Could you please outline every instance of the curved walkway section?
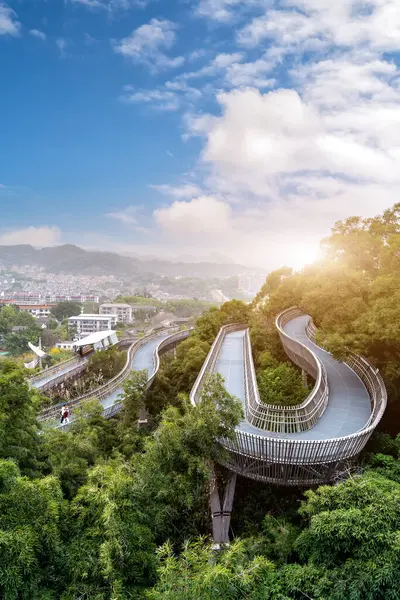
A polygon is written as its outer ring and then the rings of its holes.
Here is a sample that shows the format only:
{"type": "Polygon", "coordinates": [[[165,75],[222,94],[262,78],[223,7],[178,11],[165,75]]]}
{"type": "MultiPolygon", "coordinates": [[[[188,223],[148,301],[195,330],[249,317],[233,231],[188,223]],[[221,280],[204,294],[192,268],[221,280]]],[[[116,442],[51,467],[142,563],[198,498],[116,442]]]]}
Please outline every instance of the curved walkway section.
{"type": "Polygon", "coordinates": [[[42,411],[39,421],[50,421],[56,425],[56,419],[63,404],[67,403],[70,408],[77,408],[85,400],[92,398],[99,399],[104,408],[103,415],[109,419],[121,410],[122,406],[119,396],[123,390],[123,383],[130,375],[132,371],[147,369],[148,375],[148,388],[152,383],[159,368],[161,354],[169,349],[174,347],[190,335],[190,330],[184,330],[171,334],[171,332],[154,334],[135,341],[129,347],[126,364],[119,374],[106,384],[79,397],[71,401],[60,403],[42,411]]]}
{"type": "MultiPolygon", "coordinates": [[[[294,431],[291,421],[285,432],[256,427],[248,420],[249,406],[258,393],[252,356],[246,343],[247,327],[242,325],[230,325],[222,328],[213,345],[191,393],[191,400],[195,404],[199,401],[203,382],[207,373],[216,371],[224,377],[227,391],[241,400],[246,417],[236,429],[235,440],[219,440],[229,452],[224,463],[228,468],[249,478],[287,485],[307,485],[320,484],[331,480],[347,470],[349,460],[355,459],[365,445],[382,416],[386,406],[386,391],[379,373],[364,360],[359,357],[352,357],[350,366],[340,362],[314,344],[307,336],[306,332],[311,318],[297,309],[288,309],[277,318],[277,327],[286,352],[293,361],[310,372],[314,367],[302,359],[308,355],[305,349],[314,355],[324,368],[326,379],[324,385],[327,404],[316,423],[304,431],[294,431]]],[[[281,408],[282,415],[288,410],[281,408]]]]}
{"type": "Polygon", "coordinates": [[[290,320],[283,328],[285,332],[289,337],[298,341],[313,351],[325,366],[329,388],[329,401],[325,412],[317,423],[311,430],[299,435],[299,439],[306,439],[321,440],[331,438],[340,438],[357,432],[366,426],[371,414],[371,401],[367,390],[363,382],[349,366],[333,358],[330,354],[319,347],[308,338],[306,331],[310,318],[303,315],[290,320]]]}
{"type": "Polygon", "coordinates": [[[47,369],[28,380],[30,386],[42,390],[48,389],[60,382],[64,379],[66,375],[71,375],[83,370],[86,360],[81,358],[72,358],[47,369]]]}

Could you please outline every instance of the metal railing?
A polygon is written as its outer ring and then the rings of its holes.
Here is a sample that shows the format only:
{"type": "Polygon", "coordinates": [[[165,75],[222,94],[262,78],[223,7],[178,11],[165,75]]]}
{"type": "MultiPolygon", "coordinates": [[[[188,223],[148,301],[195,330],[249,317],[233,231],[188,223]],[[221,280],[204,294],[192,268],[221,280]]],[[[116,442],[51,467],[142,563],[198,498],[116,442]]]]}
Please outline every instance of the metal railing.
{"type": "MultiPolygon", "coordinates": [[[[73,357],[65,361],[59,363],[42,371],[38,374],[32,377],[28,378],[27,382],[31,385],[42,379],[46,378],[50,375],[55,375],[67,367],[71,366],[75,363],[77,367],[80,366],[86,362],[86,359],[79,358],[73,357]]],[[[50,381],[53,382],[53,377],[50,381]]]]}
{"type": "Polygon", "coordinates": [[[297,309],[290,309],[277,316],[276,325],[287,355],[293,362],[308,373],[315,381],[314,389],[300,405],[284,407],[263,403],[260,398],[252,355],[249,331],[247,329],[244,339],[245,378],[246,408],[246,419],[254,426],[268,431],[280,433],[295,433],[307,430],[313,427],[319,420],[327,407],[329,390],[325,368],[321,362],[313,352],[302,343],[289,337],[283,330],[284,325],[293,318],[302,313],[297,309]]]}
{"type": "MultiPolygon", "coordinates": [[[[239,426],[235,429],[235,438],[218,440],[229,453],[222,462],[230,469],[247,477],[283,485],[311,485],[320,484],[332,480],[348,461],[353,459],[361,452],[383,415],[387,402],[387,396],[384,383],[378,371],[371,366],[366,360],[360,357],[352,357],[347,364],[356,372],[367,388],[371,401],[371,416],[360,430],[352,434],[338,438],[318,440],[308,440],[296,439],[296,433],[279,433],[269,432],[263,435],[257,435],[246,431],[239,426]]],[[[204,364],[190,396],[192,403],[197,404],[200,398],[202,380],[207,373],[213,370],[224,338],[228,331],[222,328],[217,337],[204,364]]],[[[283,318],[288,320],[303,314],[299,309],[291,309],[278,316],[280,327],[283,327],[283,318]]],[[[284,333],[281,339],[285,344],[289,341],[289,349],[299,362],[302,357],[298,357],[295,341],[284,333]]],[[[231,331],[243,329],[243,325],[229,326],[231,331]]],[[[252,375],[248,382],[255,381],[252,375]]],[[[251,355],[247,359],[252,362],[251,355]]]]}
{"type": "MultiPolygon", "coordinates": [[[[123,382],[128,378],[132,370],[132,362],[136,353],[140,348],[151,340],[160,337],[163,333],[159,331],[142,338],[138,340],[132,341],[127,354],[127,358],[124,367],[115,377],[105,384],[74,399],[68,401],[68,408],[76,408],[87,399],[94,398],[102,400],[110,395],[122,386],[123,382]]],[[[149,387],[153,381],[159,367],[159,354],[166,350],[168,346],[173,345],[186,338],[190,335],[191,330],[177,331],[160,342],[155,349],[153,355],[153,372],[149,378],[147,386],[149,387]]],[[[43,410],[37,420],[42,421],[54,420],[59,414],[61,407],[67,402],[65,401],[43,410]]],[[[121,402],[117,402],[111,406],[104,409],[103,416],[110,417],[117,413],[122,408],[117,406],[121,402]]],[[[120,345],[128,344],[130,340],[123,340],[120,345]]]]}
{"type": "Polygon", "coordinates": [[[214,341],[193,386],[193,387],[190,393],[190,400],[193,405],[197,405],[200,400],[202,388],[205,382],[206,375],[213,372],[218,355],[225,337],[227,333],[238,331],[245,329],[248,326],[244,324],[234,324],[230,325],[226,325],[221,328],[214,341]]]}
{"type": "MultiPolygon", "coordinates": [[[[50,381],[45,382],[42,386],[37,388],[43,391],[55,386],[64,379],[73,376],[82,370],[85,366],[88,359],[84,357],[76,357],[76,356],[69,359],[42,371],[38,374],[28,379],[28,383],[31,385],[38,381],[46,378],[50,375],[55,375],[66,368],[75,364],[77,367],[69,369],[66,373],[62,373],[59,377],[52,377],[50,381]]],[[[117,342],[116,346],[120,348],[125,347],[132,344],[134,340],[131,338],[126,338],[117,342]]]]}
{"type": "MultiPolygon", "coordinates": [[[[368,392],[370,398],[376,401],[371,400],[371,416],[365,427],[369,426],[373,421],[377,413],[383,408],[383,413],[386,407],[387,401],[387,392],[382,378],[377,368],[372,365],[363,357],[350,352],[344,352],[345,355],[342,361],[350,367],[358,376],[363,382],[368,392]]],[[[306,329],[307,335],[311,341],[316,342],[317,329],[311,317],[306,329]]]]}

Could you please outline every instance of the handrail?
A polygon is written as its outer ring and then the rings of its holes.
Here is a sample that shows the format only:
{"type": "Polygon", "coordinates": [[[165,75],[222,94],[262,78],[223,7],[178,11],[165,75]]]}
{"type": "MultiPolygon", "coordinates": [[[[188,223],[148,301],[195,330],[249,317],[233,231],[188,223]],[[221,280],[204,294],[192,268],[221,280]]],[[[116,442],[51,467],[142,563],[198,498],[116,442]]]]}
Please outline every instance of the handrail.
{"type": "Polygon", "coordinates": [[[82,358],[72,357],[71,358],[52,366],[47,369],[43,370],[35,376],[28,378],[27,382],[31,385],[37,381],[47,377],[49,375],[55,374],[62,370],[71,364],[76,363],[77,366],[83,363],[82,358]]]}
{"type": "Polygon", "coordinates": [[[156,376],[160,366],[160,355],[170,346],[175,345],[179,342],[189,337],[190,334],[194,328],[190,328],[190,329],[179,331],[166,338],[159,343],[154,352],[153,357],[153,372],[147,383],[147,388],[151,387],[152,384],[156,376]]]}
{"type": "MultiPolygon", "coordinates": [[[[334,475],[348,460],[352,460],[361,452],[383,415],[387,402],[387,396],[384,383],[378,371],[371,366],[364,358],[354,357],[346,363],[359,375],[370,395],[372,409],[370,418],[359,431],[342,437],[318,440],[306,440],[296,438],[296,434],[271,432],[267,435],[259,435],[243,430],[240,425],[235,429],[234,439],[223,438],[218,441],[229,453],[221,462],[230,469],[253,479],[288,485],[310,485],[330,481],[334,475]]],[[[202,379],[211,365],[215,365],[226,332],[222,327],[201,370],[202,379]]],[[[190,396],[195,405],[198,401],[202,383],[200,373],[190,396]]],[[[281,314],[280,326],[283,327],[283,320],[287,317],[287,322],[296,316],[303,315],[303,311],[291,308],[291,317],[288,310],[281,314]]],[[[291,340],[283,331],[285,337],[291,340]]]]}
{"type": "MultiPolygon", "coordinates": [[[[71,364],[76,363],[76,367],[82,367],[87,363],[87,358],[74,356],[47,369],[43,370],[38,374],[28,379],[28,384],[32,385],[35,382],[47,377],[49,375],[55,374],[61,371],[66,367],[71,364]]],[[[59,382],[59,378],[55,377],[41,386],[40,389],[44,388],[48,388],[51,383],[51,388],[59,382]]],[[[132,338],[126,338],[118,341],[115,345],[121,347],[132,344],[132,338]]],[[[66,375],[71,376],[69,375],[76,373],[75,369],[72,369],[65,374],[66,375]]]]}
{"type": "Polygon", "coordinates": [[[298,341],[291,338],[284,332],[283,325],[302,312],[292,308],[279,314],[276,320],[276,326],[287,354],[291,360],[315,379],[314,389],[300,405],[283,407],[261,402],[252,356],[250,337],[248,329],[244,337],[246,417],[249,422],[256,427],[277,433],[293,433],[308,430],[316,424],[326,409],[328,402],[329,390],[325,368],[314,352],[298,341]]]}
{"type": "MultiPolygon", "coordinates": [[[[148,335],[138,340],[134,340],[129,347],[125,364],[123,368],[113,379],[94,390],[92,390],[72,400],[68,401],[69,408],[79,406],[84,400],[95,397],[99,400],[103,399],[119,388],[121,384],[129,375],[131,371],[131,364],[136,353],[140,347],[149,341],[162,335],[162,330],[148,335]]],[[[190,330],[176,332],[160,342],[156,348],[153,357],[157,355],[160,350],[174,342],[171,338],[177,338],[177,341],[189,336],[190,330]]],[[[52,419],[58,415],[60,409],[66,402],[64,401],[42,411],[38,418],[39,421],[46,421],[52,419]]],[[[152,382],[156,373],[154,372],[149,380],[152,382]]],[[[159,359],[157,365],[157,371],[159,366],[159,359]]],[[[125,344],[128,341],[124,340],[125,344]]],[[[109,409],[105,409],[105,412],[109,409]]]]}
{"type": "MultiPolygon", "coordinates": [[[[144,343],[155,337],[153,333],[148,336],[144,336],[143,338],[132,340],[127,353],[125,364],[119,373],[106,383],[93,390],[89,391],[74,399],[68,401],[68,406],[72,408],[78,406],[83,400],[95,397],[101,400],[117,388],[130,372],[130,367],[134,354],[141,346],[144,343]]],[[[55,416],[66,401],[54,405],[42,411],[38,418],[41,420],[46,420],[55,416]]]]}
{"type": "MultiPolygon", "coordinates": [[[[354,371],[363,382],[369,394],[371,401],[371,415],[366,425],[367,426],[373,421],[376,410],[379,409],[380,405],[384,403],[383,412],[386,407],[387,399],[387,394],[384,382],[377,368],[370,364],[368,360],[364,357],[357,355],[352,352],[346,352],[346,356],[341,360],[354,371]]],[[[311,317],[306,328],[306,332],[309,339],[315,343],[317,333],[317,329],[311,317]]]]}
{"type": "Polygon", "coordinates": [[[213,370],[222,344],[225,337],[226,333],[242,330],[248,326],[244,324],[231,324],[229,325],[222,326],[215,339],[211,347],[204,363],[198,375],[190,393],[190,400],[193,405],[196,405],[200,399],[202,388],[205,381],[205,375],[213,370]]]}

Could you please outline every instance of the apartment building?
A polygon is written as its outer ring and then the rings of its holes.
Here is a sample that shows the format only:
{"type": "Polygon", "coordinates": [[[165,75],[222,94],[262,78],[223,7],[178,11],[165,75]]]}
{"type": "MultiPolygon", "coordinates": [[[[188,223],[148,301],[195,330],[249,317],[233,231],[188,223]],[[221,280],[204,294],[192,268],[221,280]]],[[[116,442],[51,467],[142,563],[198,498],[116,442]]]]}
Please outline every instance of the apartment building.
{"type": "Polygon", "coordinates": [[[100,306],[99,311],[100,315],[112,315],[116,317],[118,322],[125,323],[131,323],[133,319],[133,315],[132,306],[128,304],[118,303],[105,303],[100,306]]]}
{"type": "Polygon", "coordinates": [[[68,320],[68,324],[69,328],[75,328],[77,332],[77,337],[82,338],[91,333],[110,330],[116,327],[117,321],[117,315],[84,314],[83,314],[82,315],[70,317],[68,320]]]}
{"type": "Polygon", "coordinates": [[[33,316],[37,318],[42,317],[49,317],[53,306],[45,304],[22,304],[16,303],[20,311],[29,313],[33,316]]]}

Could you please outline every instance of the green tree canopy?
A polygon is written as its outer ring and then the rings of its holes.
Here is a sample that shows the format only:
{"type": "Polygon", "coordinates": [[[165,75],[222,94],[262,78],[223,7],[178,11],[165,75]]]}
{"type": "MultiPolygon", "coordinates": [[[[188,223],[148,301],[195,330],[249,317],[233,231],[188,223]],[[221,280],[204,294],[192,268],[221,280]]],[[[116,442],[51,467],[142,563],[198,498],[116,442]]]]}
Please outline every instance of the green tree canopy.
{"type": "Polygon", "coordinates": [[[38,425],[36,419],[36,404],[35,393],[29,389],[20,370],[13,370],[0,375],[0,458],[9,458],[15,460],[24,474],[35,474],[38,468],[39,446],[38,425]]]}
{"type": "Polygon", "coordinates": [[[0,596],[6,600],[40,600],[54,598],[53,592],[62,586],[64,576],[62,566],[65,562],[60,535],[59,523],[62,512],[62,499],[60,487],[56,479],[52,477],[30,481],[26,477],[21,477],[17,466],[12,461],[0,460],[0,596]]]}
{"type": "Polygon", "coordinates": [[[76,316],[81,314],[81,304],[75,302],[68,301],[64,302],[59,302],[52,308],[51,313],[58,321],[62,321],[69,318],[69,317],[76,316]]]}
{"type": "MultiPolygon", "coordinates": [[[[287,363],[283,363],[276,366],[270,366],[261,371],[258,376],[258,385],[261,399],[264,403],[285,406],[289,406],[299,404],[306,399],[310,391],[306,385],[302,381],[301,373],[294,367],[287,363]]],[[[267,358],[264,353],[264,359],[267,358]]]]}

